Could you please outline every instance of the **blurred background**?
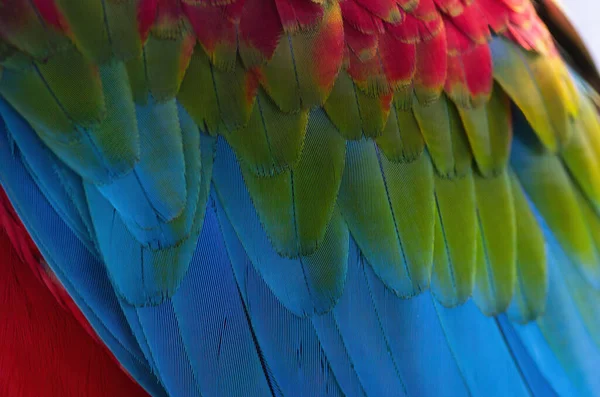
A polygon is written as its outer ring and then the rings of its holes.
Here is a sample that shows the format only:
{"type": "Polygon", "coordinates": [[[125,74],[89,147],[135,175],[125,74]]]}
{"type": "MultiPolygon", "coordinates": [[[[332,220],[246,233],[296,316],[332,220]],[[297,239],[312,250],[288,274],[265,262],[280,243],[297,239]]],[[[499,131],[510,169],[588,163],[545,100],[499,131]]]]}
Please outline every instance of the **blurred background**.
{"type": "Polygon", "coordinates": [[[558,3],[562,5],[566,13],[586,43],[595,60],[597,66],[600,67],[600,0],[557,0],[558,3]]]}

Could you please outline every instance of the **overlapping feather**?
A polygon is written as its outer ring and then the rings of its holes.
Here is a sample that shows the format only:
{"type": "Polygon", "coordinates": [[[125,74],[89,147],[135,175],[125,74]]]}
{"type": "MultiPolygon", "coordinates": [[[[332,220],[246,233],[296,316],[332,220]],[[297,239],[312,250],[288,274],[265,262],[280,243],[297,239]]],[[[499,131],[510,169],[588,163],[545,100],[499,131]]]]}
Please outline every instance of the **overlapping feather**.
{"type": "Polygon", "coordinates": [[[349,233],[375,273],[397,296],[409,297],[430,287],[442,303],[451,307],[472,297],[486,314],[502,313],[510,306],[513,317],[525,321],[543,312],[546,287],[545,260],[537,227],[524,200],[524,191],[533,199],[584,276],[596,286],[599,278],[595,223],[600,199],[594,156],[599,153],[597,117],[581,87],[573,83],[548,34],[526,0],[431,1],[362,1],[254,0],[226,2],[134,0],[121,2],[59,0],[42,4],[19,0],[6,0],[12,12],[0,12],[1,59],[0,92],[10,110],[18,112],[53,153],[84,180],[85,192],[77,199],[91,208],[78,230],[90,232],[120,293],[135,305],[156,304],[173,295],[184,276],[200,231],[211,179],[214,183],[223,209],[254,266],[284,305],[300,316],[332,309],[345,283],[349,233]],[[213,178],[213,142],[204,145],[206,135],[219,136],[217,147],[231,146],[239,168],[228,168],[219,161],[219,148],[213,178]],[[265,234],[261,244],[289,269],[263,263],[246,218],[253,213],[256,232],[265,234]],[[552,182],[562,190],[552,201],[544,198],[554,188],[532,177],[539,167],[555,169],[552,182]],[[532,133],[520,131],[513,144],[513,119],[523,113],[532,133]],[[303,286],[282,285],[289,271],[304,278],[303,286]],[[240,193],[249,196],[250,207],[241,212],[238,202],[240,193]],[[579,202],[590,204],[584,220],[579,202]],[[570,225],[575,235],[559,231],[570,225]],[[124,267],[122,252],[131,252],[124,267]]]}

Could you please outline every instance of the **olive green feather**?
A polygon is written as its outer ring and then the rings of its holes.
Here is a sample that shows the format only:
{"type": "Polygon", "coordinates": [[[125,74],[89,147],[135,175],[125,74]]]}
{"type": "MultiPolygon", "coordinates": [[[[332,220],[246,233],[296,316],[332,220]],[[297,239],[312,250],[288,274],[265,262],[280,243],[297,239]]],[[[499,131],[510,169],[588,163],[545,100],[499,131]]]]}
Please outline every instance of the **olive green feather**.
{"type": "Polygon", "coordinates": [[[398,295],[406,297],[411,296],[427,288],[429,283],[433,251],[434,204],[433,199],[433,173],[429,158],[425,155],[411,163],[393,163],[377,153],[376,146],[371,140],[364,140],[348,143],[345,168],[339,195],[338,202],[352,234],[361,250],[381,280],[398,295]]]}
{"type": "Polygon", "coordinates": [[[520,136],[513,142],[513,154],[511,158],[511,164],[527,194],[533,202],[564,249],[584,276],[595,286],[600,286],[600,265],[598,256],[576,197],[573,184],[569,176],[559,158],[553,154],[543,151],[533,143],[527,143],[528,136],[520,136]]]}
{"type": "Polygon", "coordinates": [[[486,178],[475,175],[474,179],[477,202],[477,215],[478,227],[475,289],[473,293],[474,300],[483,313],[487,315],[494,315],[504,312],[510,304],[514,292],[516,276],[516,225],[514,204],[510,181],[507,172],[503,172],[494,177],[486,178]]]}
{"type": "Polygon", "coordinates": [[[418,158],[423,152],[425,147],[425,143],[418,124],[411,110],[405,110],[395,104],[391,110],[386,127],[384,129],[382,135],[376,138],[376,142],[378,146],[389,160],[393,162],[409,162],[418,158]]]}
{"type": "Polygon", "coordinates": [[[267,95],[260,89],[250,118],[246,126],[226,134],[228,142],[234,150],[239,160],[253,172],[260,176],[267,176],[279,173],[286,169],[292,169],[299,160],[304,142],[308,120],[308,110],[302,110],[288,114],[282,113],[267,95]]]}
{"type": "Polygon", "coordinates": [[[197,125],[210,134],[216,134],[221,121],[219,108],[213,80],[212,67],[209,59],[207,55],[201,47],[197,45],[192,56],[184,78],[181,84],[177,99],[185,108],[197,125]]]}
{"type": "Polygon", "coordinates": [[[308,255],[315,251],[322,240],[336,201],[344,168],[345,142],[322,110],[315,110],[310,113],[304,147],[298,163],[292,170],[285,171],[272,177],[259,177],[246,167],[242,166],[244,178],[255,207],[270,239],[276,251],[287,257],[296,257],[300,255],[308,255]]]}
{"type": "Polygon", "coordinates": [[[455,105],[443,94],[439,100],[427,105],[419,104],[417,100],[413,105],[413,111],[437,172],[443,177],[463,176],[470,170],[472,157],[464,129],[455,105]]]}
{"type": "Polygon", "coordinates": [[[363,134],[362,129],[362,123],[354,84],[347,72],[341,71],[326,102],[323,107],[328,116],[346,140],[357,140],[361,138],[363,134]]]}
{"type": "Polygon", "coordinates": [[[489,101],[484,105],[473,108],[458,108],[471,149],[479,170],[486,178],[502,172],[505,168],[510,154],[510,145],[512,137],[512,123],[509,99],[499,86],[495,85],[489,101]]]}
{"type": "Polygon", "coordinates": [[[510,181],[515,213],[516,241],[516,275],[515,290],[512,302],[508,310],[508,314],[511,320],[521,323],[525,323],[536,318],[544,312],[546,304],[546,297],[548,289],[548,276],[545,241],[543,233],[535,217],[525,194],[514,172],[510,171],[510,181]]]}
{"type": "Polygon", "coordinates": [[[436,214],[435,223],[433,269],[431,279],[431,288],[435,297],[445,306],[454,306],[465,302],[471,295],[475,281],[475,265],[477,246],[477,227],[475,187],[471,171],[466,174],[451,180],[435,175],[435,192],[436,214]]]}
{"type": "Polygon", "coordinates": [[[576,115],[577,98],[572,95],[571,80],[560,58],[541,55],[529,52],[502,38],[495,38],[490,45],[493,59],[494,77],[504,90],[521,110],[544,145],[551,151],[555,151],[564,146],[570,137],[569,119],[576,115]]]}

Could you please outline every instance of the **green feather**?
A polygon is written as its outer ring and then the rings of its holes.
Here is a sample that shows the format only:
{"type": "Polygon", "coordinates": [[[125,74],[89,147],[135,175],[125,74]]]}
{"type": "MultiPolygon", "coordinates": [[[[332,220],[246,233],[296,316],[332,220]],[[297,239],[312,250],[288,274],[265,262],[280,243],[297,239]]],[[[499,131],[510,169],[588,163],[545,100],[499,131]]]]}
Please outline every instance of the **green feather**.
{"type": "MultiPolygon", "coordinates": [[[[108,60],[112,54],[109,35],[105,21],[104,5],[105,1],[93,0],[56,0],[56,3],[62,14],[66,19],[74,41],[78,49],[84,54],[87,59],[92,60],[99,64],[108,60]]],[[[133,19],[130,23],[135,23],[133,19]]]]}
{"type": "Polygon", "coordinates": [[[148,100],[149,88],[146,76],[146,70],[143,53],[131,59],[126,62],[126,67],[131,88],[133,94],[134,102],[139,105],[146,105],[148,100]]]}
{"type": "Polygon", "coordinates": [[[525,190],[540,212],[565,251],[576,264],[584,276],[595,286],[600,286],[600,268],[596,251],[583,217],[580,206],[577,201],[571,180],[559,158],[551,153],[541,151],[522,142],[520,137],[513,145],[512,166],[525,190]]]}
{"type": "Polygon", "coordinates": [[[509,157],[512,134],[512,124],[510,109],[510,101],[501,88],[495,85],[490,100],[485,105],[474,108],[458,108],[473,154],[479,170],[484,176],[488,177],[501,172],[505,169],[509,157]]]}
{"type": "Polygon", "coordinates": [[[387,158],[393,162],[409,162],[418,158],[423,152],[425,145],[419,126],[411,110],[404,110],[394,105],[386,126],[383,131],[383,134],[376,139],[377,144],[387,158]]]}
{"type": "Polygon", "coordinates": [[[89,130],[88,135],[93,146],[105,165],[109,170],[111,177],[117,177],[131,170],[139,160],[140,152],[140,141],[137,124],[134,102],[129,84],[125,65],[120,62],[106,64],[100,67],[100,74],[106,106],[106,116],[98,126],[89,130]],[[115,135],[115,131],[120,132],[115,135]]]}
{"type": "MultiPolygon", "coordinates": [[[[72,46],[71,41],[55,29],[43,22],[33,2],[20,2],[17,7],[19,16],[11,18],[2,17],[2,23],[9,25],[2,28],[3,33],[0,45],[0,60],[3,63],[12,63],[10,57],[34,59],[38,61],[42,61],[46,60],[58,51],[72,46]]],[[[12,66],[25,66],[21,61],[12,66]]],[[[11,7],[7,4],[0,7],[11,7]]]]}
{"type": "Polygon", "coordinates": [[[284,256],[293,257],[300,255],[308,255],[315,251],[322,240],[336,201],[344,167],[345,142],[322,110],[315,110],[310,114],[304,148],[297,166],[291,171],[286,171],[273,177],[258,177],[242,165],[242,170],[246,184],[260,218],[275,249],[284,256]]]}
{"type": "Polygon", "coordinates": [[[68,141],[76,139],[78,135],[73,124],[59,105],[50,91],[36,68],[32,68],[16,71],[8,68],[4,71],[2,80],[0,82],[0,92],[5,99],[35,128],[42,127],[48,132],[48,135],[60,141],[68,141]],[[30,94],[35,92],[35,96],[30,94]]]}
{"type": "Polygon", "coordinates": [[[343,137],[348,140],[359,140],[362,136],[362,124],[353,81],[345,71],[341,71],[337,78],[331,93],[324,105],[324,109],[331,120],[338,129],[343,137]]]}
{"type": "Polygon", "coordinates": [[[217,134],[221,119],[213,80],[212,69],[209,59],[207,55],[202,48],[196,46],[178,94],[177,99],[182,104],[193,119],[201,128],[212,134],[217,134]]]}
{"type": "Polygon", "coordinates": [[[224,71],[211,67],[212,71],[215,90],[217,97],[217,103],[219,107],[220,116],[226,127],[230,130],[234,130],[243,126],[248,122],[255,102],[255,87],[257,86],[254,75],[250,72],[245,71],[238,59],[235,69],[230,72],[224,71]]]}
{"type": "Polygon", "coordinates": [[[315,313],[320,314],[329,312],[335,305],[342,294],[345,286],[349,251],[350,234],[337,205],[333,212],[322,242],[322,246],[309,256],[305,256],[300,259],[314,306],[315,313]]]}
{"type": "Polygon", "coordinates": [[[515,292],[508,313],[511,320],[521,323],[525,323],[534,319],[543,313],[545,309],[548,286],[548,276],[545,241],[542,231],[534,215],[516,175],[510,170],[510,181],[515,213],[516,241],[516,275],[515,292]]]}
{"type": "Polygon", "coordinates": [[[386,188],[394,217],[397,230],[402,246],[404,259],[409,269],[414,290],[418,292],[426,289],[429,285],[433,260],[435,212],[434,187],[434,177],[433,168],[429,155],[423,154],[412,162],[394,163],[380,155],[380,163],[385,179],[386,188]]]}
{"type": "MultiPolygon", "coordinates": [[[[600,308],[597,303],[600,298],[600,291],[589,283],[581,274],[573,269],[572,263],[568,262],[564,263],[561,262],[561,272],[566,282],[569,287],[569,291],[572,296],[574,301],[578,308],[583,321],[588,329],[590,335],[598,347],[600,347],[600,308]]],[[[591,234],[595,247],[600,247],[600,219],[590,204],[581,193],[576,192],[579,204],[591,234]]]]}
{"type": "Polygon", "coordinates": [[[139,4],[139,0],[111,0],[103,2],[106,19],[112,50],[117,59],[126,61],[142,54],[142,42],[138,30],[137,16],[139,4]]]}
{"type": "Polygon", "coordinates": [[[190,26],[182,21],[175,27],[165,27],[163,30],[160,25],[154,27],[151,31],[144,49],[144,57],[146,74],[150,91],[152,95],[157,101],[162,102],[169,100],[176,96],[178,92],[183,79],[191,57],[195,40],[190,26]]]}
{"type": "Polygon", "coordinates": [[[529,52],[502,38],[496,38],[490,44],[493,59],[494,77],[510,97],[521,110],[544,145],[551,151],[556,151],[568,141],[570,136],[569,118],[575,116],[576,99],[571,95],[570,78],[563,70],[564,66],[559,58],[555,60],[549,57],[529,52]]]}
{"type": "Polygon", "coordinates": [[[240,129],[226,134],[226,138],[240,160],[251,170],[260,176],[272,175],[294,167],[298,161],[301,153],[308,121],[308,111],[304,110],[289,114],[282,113],[267,95],[260,89],[253,112],[247,125],[240,129]]]}
{"type": "Polygon", "coordinates": [[[507,173],[504,172],[495,177],[485,178],[475,175],[475,188],[477,203],[478,237],[475,288],[473,295],[474,300],[484,314],[489,315],[494,315],[504,312],[510,304],[514,292],[516,275],[516,237],[515,212],[510,182],[507,173]]]}
{"type": "Polygon", "coordinates": [[[136,125],[136,117],[125,69],[121,63],[111,63],[101,66],[99,70],[82,60],[81,56],[73,49],[71,56],[67,53],[55,56],[45,65],[19,72],[8,71],[12,75],[0,82],[0,91],[9,102],[25,117],[45,143],[66,163],[86,179],[98,183],[108,183],[114,178],[124,174],[133,168],[139,157],[139,138],[136,125]],[[65,62],[71,65],[73,74],[67,77],[60,70],[65,66],[65,62]],[[89,93],[85,100],[79,99],[78,93],[87,89],[89,93]],[[35,90],[36,95],[29,95],[27,89],[35,90]],[[115,130],[120,131],[119,135],[114,134],[115,130]]]}
{"type": "Polygon", "coordinates": [[[465,302],[470,296],[473,290],[475,278],[475,268],[477,237],[476,203],[474,183],[472,175],[469,171],[465,176],[451,180],[435,177],[436,216],[434,246],[433,269],[431,283],[431,288],[435,297],[445,306],[454,306],[465,302]]]}
{"type": "Polygon", "coordinates": [[[359,247],[380,279],[397,294],[404,297],[412,296],[428,287],[433,253],[433,174],[429,159],[425,156],[410,164],[392,163],[382,156],[378,156],[374,142],[367,140],[348,143],[346,163],[338,200],[343,215],[359,247]]]}
{"type": "Polygon", "coordinates": [[[571,139],[560,154],[567,168],[572,179],[579,189],[584,193],[586,198],[592,203],[598,214],[600,214],[600,163],[589,138],[595,131],[591,131],[592,134],[584,130],[585,126],[579,119],[574,119],[571,124],[573,130],[571,139]]]}
{"type": "Polygon", "coordinates": [[[363,130],[365,136],[375,138],[381,135],[389,119],[391,102],[386,102],[386,97],[374,96],[367,95],[365,92],[355,87],[356,95],[360,113],[363,130]]]}
{"type": "Polygon", "coordinates": [[[587,139],[590,145],[590,148],[593,152],[595,158],[600,158],[600,117],[597,108],[590,98],[581,94],[580,100],[579,121],[581,124],[581,128],[587,139]]]}
{"type": "Polygon", "coordinates": [[[472,157],[464,129],[456,108],[446,96],[442,95],[436,102],[423,106],[416,101],[413,105],[413,110],[429,152],[438,173],[444,177],[462,176],[470,171],[472,157]]]}
{"type": "Polygon", "coordinates": [[[74,124],[78,126],[91,127],[99,124],[106,116],[106,107],[104,101],[103,90],[98,67],[88,60],[74,48],[53,55],[46,63],[35,63],[42,79],[59,105],[74,124]],[[68,75],[63,72],[69,70],[68,75]],[[80,94],[85,91],[85,95],[80,94]]]}

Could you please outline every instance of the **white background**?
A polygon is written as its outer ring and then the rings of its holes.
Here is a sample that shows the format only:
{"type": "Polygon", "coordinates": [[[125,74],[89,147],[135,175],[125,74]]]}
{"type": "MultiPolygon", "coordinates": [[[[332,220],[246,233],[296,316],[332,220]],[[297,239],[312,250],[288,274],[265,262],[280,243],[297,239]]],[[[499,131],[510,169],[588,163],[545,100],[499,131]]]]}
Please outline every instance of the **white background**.
{"type": "Polygon", "coordinates": [[[580,34],[587,45],[595,60],[597,66],[600,67],[600,0],[561,0],[564,10],[580,34]]]}

